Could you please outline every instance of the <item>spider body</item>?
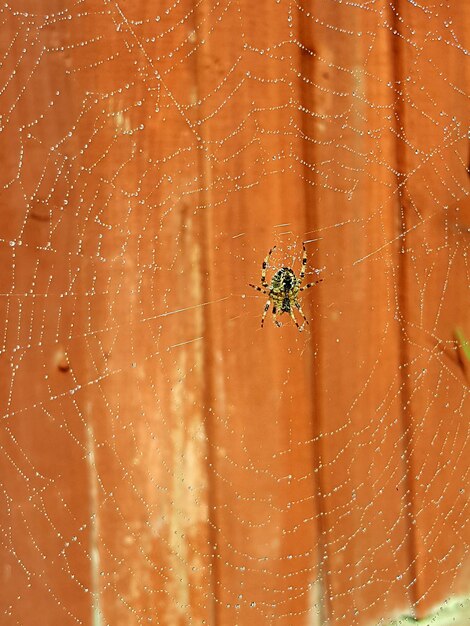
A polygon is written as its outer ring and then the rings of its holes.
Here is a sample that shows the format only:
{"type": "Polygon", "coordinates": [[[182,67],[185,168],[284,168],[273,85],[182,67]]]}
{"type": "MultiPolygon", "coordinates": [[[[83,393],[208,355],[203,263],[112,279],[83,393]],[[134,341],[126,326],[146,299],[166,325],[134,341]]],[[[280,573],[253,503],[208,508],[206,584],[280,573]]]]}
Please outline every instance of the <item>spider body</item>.
{"type": "Polygon", "coordinates": [[[261,327],[263,327],[265,318],[271,304],[273,305],[272,312],[274,323],[278,326],[282,326],[277,319],[277,314],[288,313],[299,330],[303,328],[298,323],[294,315],[294,307],[302,315],[304,322],[308,324],[308,321],[304,313],[298,300],[298,294],[307,289],[322,281],[321,279],[303,286],[302,282],[305,275],[307,256],[305,245],[303,245],[302,267],[298,279],[292,269],[288,267],[284,267],[277,271],[273,276],[269,285],[266,280],[266,272],[270,257],[275,248],[271,249],[263,263],[262,268],[261,281],[262,287],[252,284],[250,286],[268,296],[261,322],[261,327]]]}

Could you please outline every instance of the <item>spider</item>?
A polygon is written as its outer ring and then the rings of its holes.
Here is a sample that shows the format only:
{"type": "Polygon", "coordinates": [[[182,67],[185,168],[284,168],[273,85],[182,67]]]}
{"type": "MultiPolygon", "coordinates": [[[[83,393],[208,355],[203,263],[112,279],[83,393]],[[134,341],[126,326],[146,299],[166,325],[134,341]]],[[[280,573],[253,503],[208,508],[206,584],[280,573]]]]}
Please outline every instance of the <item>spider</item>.
{"type": "Polygon", "coordinates": [[[293,312],[293,307],[297,308],[306,323],[309,323],[304,313],[298,300],[298,294],[303,291],[321,282],[324,279],[320,279],[302,286],[301,284],[305,274],[307,259],[307,253],[304,243],[303,248],[302,265],[298,279],[291,268],[285,267],[277,271],[272,278],[270,286],[266,281],[266,271],[271,255],[277,246],[275,246],[271,249],[262,264],[261,287],[250,283],[249,286],[269,296],[265,305],[263,315],[261,321],[261,327],[263,327],[265,318],[272,301],[273,305],[272,312],[274,323],[280,328],[281,324],[277,319],[277,313],[288,313],[300,331],[303,327],[299,326],[293,312]]]}

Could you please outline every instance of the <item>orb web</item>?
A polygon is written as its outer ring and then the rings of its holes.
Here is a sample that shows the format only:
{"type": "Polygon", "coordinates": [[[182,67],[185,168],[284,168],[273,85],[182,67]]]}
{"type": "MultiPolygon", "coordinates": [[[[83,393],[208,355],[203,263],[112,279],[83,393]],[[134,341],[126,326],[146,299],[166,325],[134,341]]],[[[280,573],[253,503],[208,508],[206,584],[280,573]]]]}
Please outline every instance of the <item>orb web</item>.
{"type": "Polygon", "coordinates": [[[468,379],[469,375],[468,156],[468,10],[463,3],[302,1],[226,2],[178,0],[167,2],[17,0],[2,7],[0,118],[2,214],[1,219],[1,361],[2,623],[80,624],[332,625],[465,623],[468,618],[468,379]],[[306,281],[324,280],[300,297],[310,323],[300,333],[285,314],[278,329],[268,313],[263,330],[259,326],[266,298],[247,287],[260,281],[263,258],[275,244],[266,279],[285,266],[300,272],[303,242],[308,252],[306,281]]]}

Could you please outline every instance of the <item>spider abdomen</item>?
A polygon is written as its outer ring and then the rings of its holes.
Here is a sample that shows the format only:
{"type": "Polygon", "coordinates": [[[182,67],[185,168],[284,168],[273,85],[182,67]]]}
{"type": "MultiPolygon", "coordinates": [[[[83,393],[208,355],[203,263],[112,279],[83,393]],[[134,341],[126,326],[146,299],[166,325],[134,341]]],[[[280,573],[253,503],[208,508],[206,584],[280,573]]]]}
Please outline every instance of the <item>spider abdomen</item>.
{"type": "Polygon", "coordinates": [[[282,312],[290,312],[291,310],[291,305],[290,300],[288,296],[284,297],[282,302],[281,309],[282,312]]]}

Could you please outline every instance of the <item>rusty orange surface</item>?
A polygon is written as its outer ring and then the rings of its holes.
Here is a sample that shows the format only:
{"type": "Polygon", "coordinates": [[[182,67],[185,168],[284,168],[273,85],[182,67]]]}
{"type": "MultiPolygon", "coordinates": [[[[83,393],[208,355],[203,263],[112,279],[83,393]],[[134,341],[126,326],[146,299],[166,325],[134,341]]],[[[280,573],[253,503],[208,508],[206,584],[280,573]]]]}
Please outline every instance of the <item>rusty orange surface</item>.
{"type": "Polygon", "coordinates": [[[183,0],[173,3],[85,0],[79,3],[17,1],[1,8],[0,239],[0,409],[1,547],[0,624],[130,626],[143,624],[233,626],[357,626],[392,623],[401,617],[431,618],[438,607],[468,594],[468,340],[470,336],[468,244],[468,31],[469,7],[464,3],[426,8],[410,2],[219,2],[183,0]],[[267,297],[247,287],[261,281],[262,262],[275,244],[266,279],[284,265],[300,272],[303,241],[308,253],[306,281],[324,280],[300,296],[309,324],[300,333],[284,314],[278,329],[268,312],[263,330],[259,327],[267,297]]]}

